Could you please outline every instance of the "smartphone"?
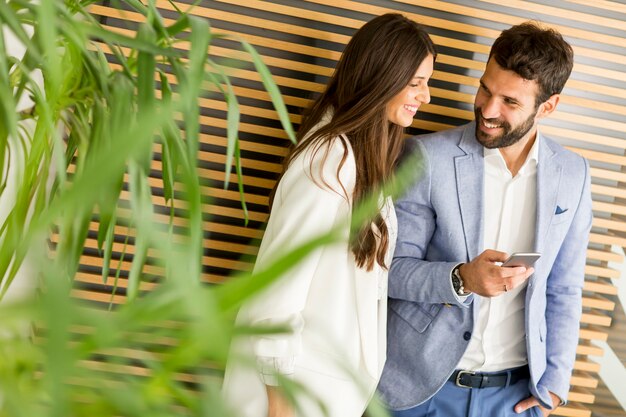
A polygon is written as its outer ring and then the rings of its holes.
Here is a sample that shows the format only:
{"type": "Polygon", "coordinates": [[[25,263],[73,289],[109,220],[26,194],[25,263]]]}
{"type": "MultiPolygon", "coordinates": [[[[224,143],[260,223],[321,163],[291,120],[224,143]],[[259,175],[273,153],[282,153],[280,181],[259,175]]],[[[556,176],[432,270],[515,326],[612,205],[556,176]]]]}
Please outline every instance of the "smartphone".
{"type": "Polygon", "coordinates": [[[536,261],[540,258],[541,254],[539,253],[514,253],[500,266],[505,267],[511,267],[524,266],[527,268],[533,266],[536,261]]]}

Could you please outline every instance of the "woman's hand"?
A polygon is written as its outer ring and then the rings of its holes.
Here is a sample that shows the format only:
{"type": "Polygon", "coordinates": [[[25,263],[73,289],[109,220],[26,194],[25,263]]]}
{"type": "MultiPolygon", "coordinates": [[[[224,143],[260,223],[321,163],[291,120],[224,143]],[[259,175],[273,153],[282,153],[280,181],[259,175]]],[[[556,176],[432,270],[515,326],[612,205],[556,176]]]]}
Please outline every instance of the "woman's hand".
{"type": "Polygon", "coordinates": [[[294,417],[294,411],[292,406],[278,387],[270,386],[266,385],[266,389],[268,401],[268,417],[294,417]]]}

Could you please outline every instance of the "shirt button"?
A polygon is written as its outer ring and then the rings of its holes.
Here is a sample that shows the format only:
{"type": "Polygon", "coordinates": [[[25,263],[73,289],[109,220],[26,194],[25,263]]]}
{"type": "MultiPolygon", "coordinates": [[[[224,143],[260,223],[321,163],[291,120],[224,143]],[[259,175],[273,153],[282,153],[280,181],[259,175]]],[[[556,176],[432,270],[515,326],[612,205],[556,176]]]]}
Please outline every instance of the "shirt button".
{"type": "Polygon", "coordinates": [[[467,331],[463,334],[463,336],[464,340],[469,341],[471,338],[471,332],[467,331]]]}

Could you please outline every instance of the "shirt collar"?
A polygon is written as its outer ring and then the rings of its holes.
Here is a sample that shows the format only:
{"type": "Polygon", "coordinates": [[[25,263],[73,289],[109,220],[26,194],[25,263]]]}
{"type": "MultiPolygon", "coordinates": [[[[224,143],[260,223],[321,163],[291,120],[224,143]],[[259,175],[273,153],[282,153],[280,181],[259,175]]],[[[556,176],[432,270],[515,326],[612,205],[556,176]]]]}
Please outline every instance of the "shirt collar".
{"type": "MultiPolygon", "coordinates": [[[[535,171],[538,163],[539,145],[539,141],[541,140],[541,136],[537,134],[534,142],[524,163],[520,169],[518,174],[521,175],[531,174],[535,171]]],[[[492,149],[484,147],[483,149],[485,162],[491,165],[498,165],[508,171],[505,160],[500,152],[497,148],[492,149]]]]}

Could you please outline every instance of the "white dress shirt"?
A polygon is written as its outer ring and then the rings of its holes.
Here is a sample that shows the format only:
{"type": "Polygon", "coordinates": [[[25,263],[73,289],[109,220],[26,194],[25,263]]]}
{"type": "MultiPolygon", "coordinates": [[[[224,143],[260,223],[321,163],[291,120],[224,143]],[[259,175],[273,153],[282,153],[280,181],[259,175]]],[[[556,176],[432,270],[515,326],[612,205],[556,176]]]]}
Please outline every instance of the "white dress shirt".
{"type": "MultiPolygon", "coordinates": [[[[484,223],[483,250],[493,249],[511,254],[515,252],[532,252],[534,248],[536,219],[536,180],[538,153],[537,139],[533,145],[526,160],[515,177],[509,171],[499,149],[484,149],[484,223]]],[[[480,297],[480,305],[469,345],[457,368],[467,370],[490,372],[517,367],[527,363],[524,316],[526,281],[523,285],[492,298],[480,297]]]]}

